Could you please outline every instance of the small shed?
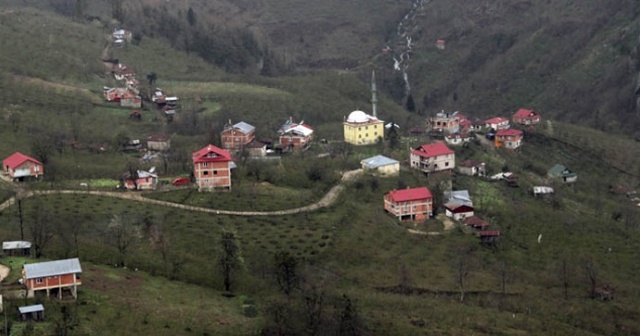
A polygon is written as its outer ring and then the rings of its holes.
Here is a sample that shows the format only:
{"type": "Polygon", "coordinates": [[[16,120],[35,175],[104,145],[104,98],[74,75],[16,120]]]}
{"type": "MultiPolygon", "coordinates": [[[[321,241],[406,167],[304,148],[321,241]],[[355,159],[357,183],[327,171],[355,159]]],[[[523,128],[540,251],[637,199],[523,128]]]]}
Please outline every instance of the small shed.
{"type": "Polygon", "coordinates": [[[7,241],[2,243],[3,249],[3,256],[31,256],[31,242],[25,241],[7,241]]]}
{"type": "Polygon", "coordinates": [[[24,306],[18,308],[22,321],[44,321],[44,308],[42,304],[35,304],[37,305],[24,306]]]}
{"type": "Polygon", "coordinates": [[[480,240],[482,244],[490,245],[494,245],[497,243],[500,236],[500,231],[498,230],[494,230],[490,231],[481,231],[478,233],[478,237],[480,240]]]}
{"type": "Polygon", "coordinates": [[[565,183],[571,183],[576,182],[577,178],[577,174],[573,172],[561,164],[557,164],[551,168],[547,173],[548,177],[556,179],[561,179],[565,183]]]}
{"type": "Polygon", "coordinates": [[[462,221],[464,225],[471,227],[477,230],[484,231],[489,225],[489,223],[485,220],[481,218],[474,215],[463,219],[462,221]]]}
{"type": "Polygon", "coordinates": [[[451,202],[444,205],[445,209],[445,213],[447,217],[450,217],[456,220],[462,220],[468,217],[474,216],[474,208],[468,205],[456,202],[451,202]]]}

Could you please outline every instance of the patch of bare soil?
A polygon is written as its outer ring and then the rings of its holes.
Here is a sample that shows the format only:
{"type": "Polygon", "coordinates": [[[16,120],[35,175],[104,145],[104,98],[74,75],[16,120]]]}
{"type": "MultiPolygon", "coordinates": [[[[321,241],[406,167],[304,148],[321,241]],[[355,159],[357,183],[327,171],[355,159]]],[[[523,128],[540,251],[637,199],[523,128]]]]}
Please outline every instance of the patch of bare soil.
{"type": "Polygon", "coordinates": [[[7,277],[9,277],[8,276],[10,272],[10,268],[4,265],[1,265],[0,263],[0,281],[1,281],[7,277]]]}

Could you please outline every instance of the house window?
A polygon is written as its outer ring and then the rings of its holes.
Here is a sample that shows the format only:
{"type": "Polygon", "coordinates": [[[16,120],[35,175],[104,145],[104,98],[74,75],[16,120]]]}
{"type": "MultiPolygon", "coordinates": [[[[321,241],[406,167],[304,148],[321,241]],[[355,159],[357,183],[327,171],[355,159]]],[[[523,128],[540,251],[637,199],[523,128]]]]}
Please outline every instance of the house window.
{"type": "Polygon", "coordinates": [[[365,130],[368,130],[368,126],[365,126],[365,130]]]}
{"type": "Polygon", "coordinates": [[[42,284],[43,282],[43,278],[37,278],[36,281],[37,284],[42,284]]]}
{"type": "Polygon", "coordinates": [[[238,138],[237,136],[235,139],[236,142],[240,140],[239,136],[238,138]]]}
{"type": "Polygon", "coordinates": [[[34,166],[34,171],[37,172],[40,170],[40,167],[37,165],[34,166]]]}
{"type": "Polygon", "coordinates": [[[208,175],[209,173],[209,171],[205,171],[204,170],[203,175],[208,175]]]}
{"type": "Polygon", "coordinates": [[[378,132],[375,132],[374,135],[377,136],[378,134],[378,132]]]}
{"type": "Polygon", "coordinates": [[[368,132],[367,134],[366,132],[365,137],[369,137],[368,132]]]}
{"type": "Polygon", "coordinates": [[[359,133],[358,138],[361,138],[363,136],[360,134],[359,133]]]}
{"type": "Polygon", "coordinates": [[[207,167],[208,166],[208,162],[206,162],[202,163],[203,168],[204,167],[207,167]]]}
{"type": "Polygon", "coordinates": [[[449,162],[446,162],[445,165],[445,167],[448,167],[449,166],[449,162]]]}
{"type": "Polygon", "coordinates": [[[214,170],[213,173],[215,175],[217,175],[218,171],[217,173],[217,170],[214,170]]]}

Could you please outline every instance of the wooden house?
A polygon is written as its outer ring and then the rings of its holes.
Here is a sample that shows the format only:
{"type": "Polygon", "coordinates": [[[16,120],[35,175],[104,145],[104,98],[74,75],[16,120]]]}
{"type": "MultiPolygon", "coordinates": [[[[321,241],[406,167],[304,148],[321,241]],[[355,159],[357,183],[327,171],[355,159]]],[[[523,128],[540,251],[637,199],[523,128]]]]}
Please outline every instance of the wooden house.
{"type": "Polygon", "coordinates": [[[359,110],[357,110],[350,113],[343,123],[344,141],[357,146],[374,144],[381,140],[384,136],[384,122],[376,117],[359,110]]]}
{"type": "Polygon", "coordinates": [[[283,151],[295,151],[307,149],[313,139],[314,130],[309,125],[302,123],[294,123],[290,118],[289,121],[282,126],[278,131],[279,137],[279,148],[283,151]]]}
{"type": "Polygon", "coordinates": [[[497,131],[500,130],[508,129],[510,127],[509,120],[505,118],[501,117],[496,117],[485,120],[484,124],[487,129],[493,129],[497,131]]]}
{"type": "Polygon", "coordinates": [[[496,230],[486,230],[478,232],[477,236],[480,240],[482,244],[489,245],[494,245],[497,243],[500,236],[500,231],[496,230]]]}
{"type": "Polygon", "coordinates": [[[386,157],[382,155],[378,155],[373,157],[362,160],[361,163],[362,169],[365,171],[374,172],[381,175],[386,176],[398,176],[400,168],[399,161],[386,157]]]}
{"type": "Polygon", "coordinates": [[[35,304],[37,305],[23,306],[18,308],[20,316],[22,321],[44,321],[44,306],[41,304],[35,304]]]}
{"type": "Polygon", "coordinates": [[[540,115],[534,111],[527,109],[521,108],[513,115],[512,119],[513,123],[525,126],[529,126],[536,125],[540,123],[540,115]]]}
{"type": "Polygon", "coordinates": [[[32,246],[31,242],[25,241],[6,241],[2,243],[3,252],[3,256],[7,257],[14,256],[23,256],[21,257],[27,256],[27,257],[31,255],[31,246],[32,246]]]}
{"type": "Polygon", "coordinates": [[[236,152],[241,150],[248,144],[252,142],[255,138],[255,127],[245,122],[240,122],[232,125],[230,120],[229,123],[226,125],[221,133],[221,145],[225,150],[232,151],[236,152]]]}
{"type": "Polygon", "coordinates": [[[425,220],[432,216],[433,212],[433,197],[428,188],[427,187],[411,188],[390,191],[384,195],[384,206],[385,210],[393,215],[400,220],[411,220],[420,221],[425,220]]]}
{"type": "Polygon", "coordinates": [[[523,132],[519,130],[513,129],[502,129],[495,132],[494,143],[496,148],[516,149],[520,147],[522,143],[523,136],[523,132]]]}
{"type": "Polygon", "coordinates": [[[16,151],[15,153],[3,160],[4,173],[14,180],[19,180],[21,181],[27,178],[38,178],[44,174],[44,168],[41,162],[33,158],[16,151]]]}
{"type": "Polygon", "coordinates": [[[449,202],[444,205],[445,211],[446,216],[454,219],[459,221],[465,218],[470,217],[474,215],[474,208],[471,206],[466,204],[455,202],[449,202]]]}
{"type": "Polygon", "coordinates": [[[125,173],[122,178],[124,187],[127,190],[154,190],[157,188],[158,180],[158,175],[153,173],[153,168],[151,171],[147,171],[137,170],[136,175],[134,179],[129,172],[125,173]]]}
{"type": "Polygon", "coordinates": [[[153,135],[148,137],[147,140],[147,149],[149,150],[160,151],[165,151],[170,149],[170,137],[171,136],[158,134],[159,135],[153,135]]]}
{"type": "Polygon", "coordinates": [[[62,294],[63,290],[69,290],[74,298],[77,298],[77,287],[82,284],[80,275],[82,272],[81,266],[78,258],[58,260],[23,265],[22,274],[22,283],[27,288],[27,297],[33,297],[36,291],[45,291],[48,297],[52,292],[57,293],[58,297],[62,299],[62,294]]]}
{"type": "Polygon", "coordinates": [[[233,164],[230,153],[216,146],[210,144],[205,147],[193,153],[192,156],[194,175],[199,190],[211,190],[220,189],[231,190],[231,171],[233,164]]]}
{"type": "Polygon", "coordinates": [[[481,176],[481,177],[486,175],[486,166],[484,162],[479,162],[472,160],[467,160],[458,164],[456,168],[459,173],[464,175],[473,176],[481,176]]]}
{"type": "Polygon", "coordinates": [[[450,149],[443,142],[437,142],[437,143],[422,145],[410,151],[410,164],[412,168],[417,169],[427,174],[442,171],[451,171],[455,166],[455,155],[454,151],[450,149]]]}

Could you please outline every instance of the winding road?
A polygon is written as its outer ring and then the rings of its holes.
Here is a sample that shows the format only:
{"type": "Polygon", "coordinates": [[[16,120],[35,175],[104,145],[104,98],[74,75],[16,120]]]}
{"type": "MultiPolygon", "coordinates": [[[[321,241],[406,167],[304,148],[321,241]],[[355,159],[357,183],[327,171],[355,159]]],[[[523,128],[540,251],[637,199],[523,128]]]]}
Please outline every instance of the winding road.
{"type": "MultiPolygon", "coordinates": [[[[310,212],[315,210],[333,205],[342,191],[345,189],[345,183],[352,180],[362,173],[362,168],[342,173],[341,182],[330,189],[318,202],[302,207],[284,210],[272,211],[235,211],[219,209],[212,209],[203,207],[193,206],[151,199],[143,197],[140,193],[130,192],[85,191],[79,190],[48,190],[23,192],[21,196],[22,199],[44,195],[67,194],[90,195],[106,197],[111,197],[130,200],[169,207],[177,208],[189,211],[195,211],[222,215],[243,216],[274,216],[287,215],[305,212],[310,212]]],[[[16,203],[16,197],[12,197],[0,205],[0,212],[12,206],[16,203]]]]}

